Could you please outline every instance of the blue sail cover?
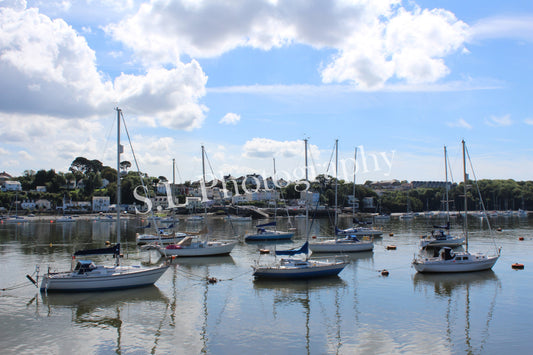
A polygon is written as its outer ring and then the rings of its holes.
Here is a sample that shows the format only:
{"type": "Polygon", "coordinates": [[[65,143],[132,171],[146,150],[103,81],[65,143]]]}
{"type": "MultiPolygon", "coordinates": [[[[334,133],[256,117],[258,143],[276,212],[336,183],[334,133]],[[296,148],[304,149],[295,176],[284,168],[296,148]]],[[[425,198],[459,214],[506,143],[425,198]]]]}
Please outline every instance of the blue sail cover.
{"type": "Polygon", "coordinates": [[[275,251],[276,255],[288,255],[303,254],[301,253],[307,254],[309,249],[308,247],[309,243],[307,242],[297,249],[283,250],[278,251],[278,250],[275,251]]]}
{"type": "Polygon", "coordinates": [[[442,226],[434,225],[433,228],[440,229],[450,229],[450,222],[446,222],[448,223],[444,226],[442,226]]]}
{"type": "Polygon", "coordinates": [[[174,224],[173,223],[168,226],[166,227],[161,227],[159,228],[159,232],[160,234],[164,233],[164,230],[170,229],[174,227],[174,224]]]}
{"type": "Polygon", "coordinates": [[[259,224],[255,227],[259,228],[269,226],[275,226],[276,224],[276,222],[270,222],[268,223],[263,224],[259,224]]]}
{"type": "Polygon", "coordinates": [[[107,248],[91,249],[75,251],[74,256],[85,255],[109,254],[115,255],[119,255],[120,253],[120,244],[116,244],[115,246],[107,248]]]}

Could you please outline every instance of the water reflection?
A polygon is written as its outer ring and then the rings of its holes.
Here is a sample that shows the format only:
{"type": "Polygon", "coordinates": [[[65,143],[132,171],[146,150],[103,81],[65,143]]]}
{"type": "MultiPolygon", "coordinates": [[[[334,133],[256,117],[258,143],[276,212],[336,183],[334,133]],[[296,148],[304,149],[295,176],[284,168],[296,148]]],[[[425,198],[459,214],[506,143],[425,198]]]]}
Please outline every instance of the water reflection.
{"type": "MultiPolygon", "coordinates": [[[[501,288],[500,280],[492,270],[478,272],[449,274],[424,274],[416,273],[413,278],[415,292],[433,292],[439,298],[445,302],[445,308],[440,316],[444,318],[446,340],[450,345],[470,354],[477,353],[482,353],[490,334],[490,328],[496,304],[496,298],[501,288]]],[[[431,310],[433,316],[440,318],[435,312],[438,308],[431,310]]]]}
{"type": "MultiPolygon", "coordinates": [[[[336,276],[326,278],[303,280],[254,280],[253,285],[257,295],[262,298],[272,297],[272,308],[273,318],[284,317],[293,312],[300,313],[293,306],[301,306],[304,312],[305,319],[303,324],[305,341],[305,350],[307,354],[313,354],[311,334],[313,328],[311,318],[313,308],[315,311],[314,318],[316,323],[316,319],[324,316],[324,309],[329,309],[334,306],[333,318],[332,322],[326,321],[320,322],[320,332],[322,335],[326,334],[326,338],[330,344],[328,348],[334,348],[338,354],[342,344],[341,330],[342,316],[341,308],[343,291],[348,287],[344,280],[336,276]]],[[[298,327],[302,326],[295,323],[294,326],[298,327]]],[[[301,348],[297,347],[298,351],[301,352],[301,348]]],[[[291,348],[286,348],[289,353],[291,348]]],[[[302,334],[300,330],[297,334],[302,334]]],[[[295,344],[298,339],[294,339],[295,344]]]]}
{"type": "MultiPolygon", "coordinates": [[[[135,347],[143,348],[151,345],[151,353],[155,352],[167,314],[169,300],[155,285],[131,290],[106,292],[76,293],[42,293],[41,298],[48,318],[54,318],[63,314],[65,310],[70,311],[73,326],[85,329],[82,333],[78,331],[74,333],[89,335],[93,333],[87,329],[97,329],[108,332],[110,330],[116,331],[114,340],[91,338],[79,352],[93,352],[97,349],[107,348],[118,354],[135,347]],[[151,319],[146,319],[146,309],[151,309],[153,313],[151,319]],[[132,331],[134,339],[138,336],[138,342],[131,343],[132,331]],[[127,346],[122,346],[124,341],[127,346]]],[[[62,341],[59,334],[56,341],[62,341]]]]}

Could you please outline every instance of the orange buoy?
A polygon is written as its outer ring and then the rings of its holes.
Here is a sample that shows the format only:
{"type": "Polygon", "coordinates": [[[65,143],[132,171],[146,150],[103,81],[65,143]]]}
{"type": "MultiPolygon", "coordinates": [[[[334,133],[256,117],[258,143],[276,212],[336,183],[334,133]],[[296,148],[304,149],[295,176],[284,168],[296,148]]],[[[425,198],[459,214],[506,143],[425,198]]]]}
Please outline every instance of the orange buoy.
{"type": "Polygon", "coordinates": [[[260,254],[269,254],[270,252],[270,250],[268,249],[259,249],[260,254]]]}
{"type": "Polygon", "coordinates": [[[524,269],[524,265],[519,263],[514,263],[513,265],[512,263],[512,268],[515,269],[524,269]]]}
{"type": "Polygon", "coordinates": [[[383,276],[387,276],[389,275],[389,271],[385,269],[381,271],[381,275],[383,276]]]}
{"type": "Polygon", "coordinates": [[[394,245],[389,245],[385,248],[388,250],[396,250],[396,246],[394,245]]]}
{"type": "Polygon", "coordinates": [[[390,232],[389,235],[390,236],[394,236],[394,233],[390,232]]]}
{"type": "Polygon", "coordinates": [[[314,239],[316,239],[316,235],[315,235],[311,237],[314,239]]]}
{"type": "Polygon", "coordinates": [[[519,240],[522,241],[524,240],[524,237],[519,237],[519,240]]]}

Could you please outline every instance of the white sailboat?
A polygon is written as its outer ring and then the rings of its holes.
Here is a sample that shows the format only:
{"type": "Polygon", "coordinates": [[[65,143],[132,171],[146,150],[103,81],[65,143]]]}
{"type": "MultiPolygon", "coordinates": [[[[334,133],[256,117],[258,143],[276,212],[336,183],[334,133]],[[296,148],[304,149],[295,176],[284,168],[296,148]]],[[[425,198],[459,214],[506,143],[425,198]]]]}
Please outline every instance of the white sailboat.
{"type": "MultiPolygon", "coordinates": [[[[160,245],[156,246],[156,250],[164,257],[176,256],[181,257],[193,257],[214,256],[229,255],[237,243],[236,241],[219,241],[209,240],[207,226],[206,226],[198,233],[198,236],[194,236],[190,233],[179,242],[167,245],[160,245]],[[200,235],[206,235],[201,240],[200,235]]],[[[205,150],[203,145],[202,148],[202,159],[203,181],[205,187],[205,150]]]]}
{"type": "MultiPolygon", "coordinates": [[[[277,230],[276,226],[278,221],[274,220],[276,221],[256,225],[256,233],[249,233],[245,235],[245,241],[249,242],[258,241],[271,241],[288,240],[292,238],[295,232],[289,231],[285,231],[277,230]],[[273,228],[267,228],[265,227],[275,227],[273,228]]],[[[276,205],[274,215],[277,220],[277,197],[275,201],[276,205]]],[[[275,159],[274,162],[274,178],[276,174],[275,163],[275,159]]]]}
{"type": "Polygon", "coordinates": [[[337,197],[338,181],[337,177],[338,161],[338,140],[336,140],[335,145],[336,158],[335,173],[335,216],[334,220],[335,228],[335,238],[313,243],[310,243],[309,248],[314,253],[339,253],[356,252],[369,251],[373,250],[373,240],[366,233],[364,237],[359,236],[354,233],[350,233],[350,230],[339,230],[337,227],[337,197]],[[343,238],[339,238],[340,235],[343,238]]]}
{"type": "Polygon", "coordinates": [[[448,168],[448,162],[446,146],[444,146],[445,175],[445,190],[446,222],[446,226],[433,226],[437,229],[433,231],[428,235],[423,237],[420,242],[420,245],[422,248],[427,247],[457,247],[461,245],[465,242],[465,238],[461,236],[454,236],[450,234],[450,223],[449,200],[448,168]]]}
{"type": "Polygon", "coordinates": [[[442,248],[437,257],[428,257],[420,256],[414,259],[412,264],[417,272],[428,273],[466,272],[488,270],[492,268],[497,261],[500,255],[501,248],[497,249],[497,254],[493,255],[489,255],[482,253],[470,253],[468,249],[467,212],[467,182],[465,144],[464,140],[462,141],[463,153],[463,166],[464,188],[464,218],[465,248],[465,252],[454,252],[451,248],[447,247],[442,248]]]}
{"type": "MultiPolygon", "coordinates": [[[[345,259],[336,257],[332,260],[328,259],[309,259],[309,230],[307,224],[308,218],[306,218],[306,241],[300,248],[291,250],[285,250],[275,251],[275,255],[282,255],[293,256],[299,254],[305,254],[305,258],[297,258],[293,257],[277,259],[270,265],[261,265],[257,264],[252,266],[254,277],[264,279],[304,279],[320,277],[336,276],[345,268],[348,263],[345,259]]],[[[307,160],[307,139],[305,139],[305,161],[306,181],[308,181],[307,160]]],[[[308,208],[306,202],[306,217],[308,217],[308,208]]]]}
{"type": "MultiPolygon", "coordinates": [[[[43,292],[71,292],[102,291],[131,288],[152,285],[159,279],[168,268],[170,264],[163,264],[158,266],[145,268],[140,266],[128,266],[120,265],[121,254],[120,249],[120,182],[121,178],[120,173],[120,155],[123,148],[120,142],[120,121],[122,114],[120,109],[116,107],[117,115],[117,223],[117,244],[113,247],[101,249],[84,250],[74,253],[74,256],[101,254],[112,254],[115,258],[115,264],[110,266],[98,265],[89,260],[78,260],[75,268],[68,271],[60,272],[54,272],[49,268],[48,272],[43,275],[40,290],[43,292]]],[[[38,278],[36,282],[36,286],[38,283],[38,278]]]]}

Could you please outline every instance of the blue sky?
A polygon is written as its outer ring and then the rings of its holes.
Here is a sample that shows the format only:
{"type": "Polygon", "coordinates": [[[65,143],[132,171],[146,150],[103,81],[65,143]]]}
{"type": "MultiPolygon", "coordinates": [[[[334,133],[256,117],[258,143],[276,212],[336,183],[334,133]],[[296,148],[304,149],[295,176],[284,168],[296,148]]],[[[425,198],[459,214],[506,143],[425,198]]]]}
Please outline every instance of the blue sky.
{"type": "Polygon", "coordinates": [[[461,177],[461,140],[465,138],[478,178],[530,180],[533,175],[531,133],[533,129],[533,1],[411,1],[215,0],[147,1],[125,0],[34,1],[0,0],[0,170],[19,176],[26,170],[53,169],[65,172],[77,155],[99,160],[114,167],[114,106],[123,110],[141,169],[153,176],[172,177],[172,159],[176,159],[178,181],[192,180],[201,176],[201,144],[205,146],[214,175],[257,173],[270,177],[275,157],[278,175],[295,180],[303,177],[303,138],[309,138],[311,171],[334,175],[334,169],[327,168],[335,140],[339,139],[340,178],[352,180],[354,148],[358,147],[357,183],[369,180],[444,180],[442,149],[447,145],[455,180],[461,177]]]}

